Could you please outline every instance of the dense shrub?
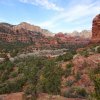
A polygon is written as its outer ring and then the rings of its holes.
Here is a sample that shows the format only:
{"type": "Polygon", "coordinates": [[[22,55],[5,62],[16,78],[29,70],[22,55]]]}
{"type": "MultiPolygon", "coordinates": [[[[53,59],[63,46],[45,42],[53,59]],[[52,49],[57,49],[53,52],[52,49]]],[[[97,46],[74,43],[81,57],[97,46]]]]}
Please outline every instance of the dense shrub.
{"type": "Polygon", "coordinates": [[[57,58],[57,61],[68,61],[72,59],[73,59],[73,54],[74,53],[70,52],[65,53],[67,54],[61,55],[57,58]]]}
{"type": "Polygon", "coordinates": [[[77,97],[81,97],[79,98],[83,97],[87,97],[88,94],[84,88],[79,87],[75,87],[75,90],[77,97]]]}
{"type": "Polygon", "coordinates": [[[0,94],[4,94],[9,93],[18,92],[22,90],[22,87],[25,82],[26,79],[24,77],[20,77],[20,78],[15,79],[12,81],[7,81],[4,83],[0,84],[0,94]]]}
{"type": "Polygon", "coordinates": [[[100,53],[100,45],[97,49],[97,53],[100,53]]]}
{"type": "Polygon", "coordinates": [[[83,56],[88,57],[89,56],[89,52],[86,50],[82,51],[79,53],[83,56]]]}
{"type": "Polygon", "coordinates": [[[65,91],[63,95],[68,98],[87,98],[88,94],[84,88],[78,87],[74,87],[70,88],[70,89],[65,91]]]}
{"type": "Polygon", "coordinates": [[[13,63],[9,61],[4,61],[6,62],[2,62],[2,64],[0,66],[0,74],[1,78],[0,76],[0,81],[2,82],[6,81],[9,77],[10,72],[13,70],[14,64],[13,63]]]}
{"type": "Polygon", "coordinates": [[[57,64],[53,61],[48,61],[50,62],[46,62],[48,63],[46,64],[44,69],[43,72],[42,80],[40,80],[44,82],[42,82],[43,84],[43,88],[44,92],[46,92],[52,94],[59,94],[60,93],[61,81],[62,70],[61,70],[60,66],[56,65],[57,64]]]}
{"type": "Polygon", "coordinates": [[[81,73],[79,72],[77,72],[75,76],[76,81],[77,81],[81,79],[81,73]]]}
{"type": "Polygon", "coordinates": [[[66,82],[66,86],[72,87],[71,86],[73,85],[74,81],[73,80],[69,80],[66,82]]]}
{"type": "Polygon", "coordinates": [[[71,89],[66,89],[68,90],[64,91],[63,96],[67,98],[75,98],[75,95],[74,97],[72,93],[74,92],[73,88],[69,88],[71,89]]]}
{"type": "Polygon", "coordinates": [[[9,77],[12,78],[17,77],[18,76],[18,72],[16,71],[14,71],[10,73],[9,77]]]}
{"type": "Polygon", "coordinates": [[[64,73],[65,73],[65,77],[69,77],[67,76],[71,75],[72,67],[73,67],[73,63],[70,62],[70,63],[66,65],[66,69],[64,73]]]}
{"type": "Polygon", "coordinates": [[[60,66],[58,66],[55,60],[50,60],[43,58],[32,57],[28,57],[28,58],[23,59],[20,61],[17,61],[18,71],[18,73],[23,73],[26,78],[27,78],[27,82],[28,86],[25,90],[25,93],[28,94],[32,95],[32,97],[35,97],[36,94],[36,97],[38,93],[41,92],[45,92],[51,94],[59,94],[60,92],[61,80],[62,70],[60,66]],[[19,65],[18,63],[19,62],[19,65]]]}
{"type": "Polygon", "coordinates": [[[4,71],[1,76],[0,79],[1,82],[3,82],[8,79],[9,79],[8,74],[8,72],[6,71],[4,71]]]}
{"type": "Polygon", "coordinates": [[[94,87],[95,90],[92,96],[92,98],[97,99],[95,100],[100,100],[100,64],[98,64],[98,67],[93,70],[90,71],[90,77],[94,84],[94,86],[95,88],[94,87]]]}

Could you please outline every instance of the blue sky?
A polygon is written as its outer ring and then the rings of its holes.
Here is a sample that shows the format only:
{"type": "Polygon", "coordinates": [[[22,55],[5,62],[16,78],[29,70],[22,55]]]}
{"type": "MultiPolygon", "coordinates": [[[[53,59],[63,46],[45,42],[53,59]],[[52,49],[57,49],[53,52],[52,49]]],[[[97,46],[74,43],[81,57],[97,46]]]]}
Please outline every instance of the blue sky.
{"type": "Polygon", "coordinates": [[[81,31],[82,30],[87,29],[91,29],[92,25],[92,19],[96,16],[94,15],[100,14],[100,0],[0,0],[0,22],[7,22],[13,24],[18,24],[21,22],[27,22],[32,24],[37,25],[41,27],[49,30],[53,32],[71,32],[75,30],[81,31]]]}

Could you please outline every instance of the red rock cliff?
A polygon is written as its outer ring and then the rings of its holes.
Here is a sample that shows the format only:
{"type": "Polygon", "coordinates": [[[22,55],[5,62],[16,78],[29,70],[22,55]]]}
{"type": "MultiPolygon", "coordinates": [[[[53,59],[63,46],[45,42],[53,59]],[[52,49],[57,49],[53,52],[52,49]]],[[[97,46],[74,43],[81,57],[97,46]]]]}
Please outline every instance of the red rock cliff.
{"type": "Polygon", "coordinates": [[[100,42],[100,14],[99,14],[93,19],[92,30],[92,41],[95,42],[100,42]]]}

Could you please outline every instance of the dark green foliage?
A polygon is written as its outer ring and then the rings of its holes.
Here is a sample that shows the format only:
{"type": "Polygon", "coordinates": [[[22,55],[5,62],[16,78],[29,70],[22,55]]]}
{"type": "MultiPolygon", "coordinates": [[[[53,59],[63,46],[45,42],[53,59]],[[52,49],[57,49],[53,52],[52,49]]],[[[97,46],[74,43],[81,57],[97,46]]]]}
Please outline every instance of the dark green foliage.
{"type": "Polygon", "coordinates": [[[66,83],[67,88],[68,86],[71,87],[73,85],[74,81],[72,80],[68,80],[66,83]]]}
{"type": "Polygon", "coordinates": [[[76,87],[75,89],[77,97],[87,97],[88,94],[87,93],[85,89],[80,87],[76,87]]]}
{"type": "Polygon", "coordinates": [[[59,66],[54,62],[56,61],[51,61],[47,62],[47,63],[43,71],[42,82],[43,80],[43,88],[44,92],[46,92],[52,94],[59,94],[60,92],[61,81],[62,71],[60,67],[61,66],[59,66]]]}
{"type": "Polygon", "coordinates": [[[90,72],[90,77],[94,84],[95,90],[94,94],[92,95],[94,99],[95,97],[96,100],[100,100],[100,64],[97,65],[99,66],[90,72]]]}
{"type": "Polygon", "coordinates": [[[62,68],[61,70],[60,66],[58,66],[55,60],[49,60],[42,57],[42,58],[33,57],[29,57],[25,59],[22,59],[16,62],[16,66],[17,65],[19,69],[18,68],[18,73],[21,73],[19,74],[23,73],[27,80],[26,82],[27,86],[24,91],[25,91],[25,93],[29,95],[29,94],[31,95],[31,99],[33,99],[37,98],[38,94],[38,93],[45,92],[51,94],[59,94],[60,92],[61,80],[62,72],[62,68]]]}
{"type": "Polygon", "coordinates": [[[27,79],[28,83],[29,81],[30,86],[31,87],[27,88],[25,92],[27,93],[28,91],[32,96],[32,97],[36,98],[37,94],[37,87],[39,76],[39,71],[38,66],[32,65],[34,66],[29,67],[25,67],[24,74],[27,79]]]}
{"type": "Polygon", "coordinates": [[[0,58],[3,58],[7,55],[5,53],[0,53],[0,58]]]}
{"type": "Polygon", "coordinates": [[[0,41],[0,49],[7,53],[10,52],[12,56],[15,56],[17,53],[22,51],[22,49],[30,45],[32,43],[27,43],[17,42],[9,43],[2,41],[0,41]]]}
{"type": "Polygon", "coordinates": [[[10,81],[10,80],[5,82],[5,83],[0,84],[0,94],[10,93],[17,92],[21,91],[22,89],[23,84],[24,85],[26,79],[23,77],[19,77],[21,78],[15,78],[14,80],[10,81]]]}
{"type": "Polygon", "coordinates": [[[89,52],[86,50],[82,51],[79,53],[83,56],[88,57],[89,56],[89,52]]]}
{"type": "Polygon", "coordinates": [[[10,73],[9,77],[12,78],[17,77],[18,76],[18,72],[16,71],[14,71],[10,73]]]}
{"type": "Polygon", "coordinates": [[[64,60],[64,61],[68,61],[72,59],[73,58],[73,54],[69,52],[65,55],[64,60]]]}
{"type": "Polygon", "coordinates": [[[38,87],[37,86],[39,82],[39,78],[41,74],[42,69],[44,66],[44,58],[39,58],[31,57],[27,57],[29,58],[19,60],[18,62],[17,60],[17,66],[19,67],[18,72],[19,73],[23,73],[26,78],[27,81],[26,82],[28,86],[24,91],[26,94],[30,94],[31,96],[31,98],[29,99],[35,100],[35,98],[37,98],[38,91],[38,87]]]}
{"type": "Polygon", "coordinates": [[[9,61],[6,61],[1,64],[0,65],[0,74],[1,78],[0,76],[0,81],[3,82],[9,78],[8,76],[11,71],[13,70],[14,64],[9,61]]]}
{"type": "Polygon", "coordinates": [[[26,85],[26,89],[24,91],[26,95],[26,99],[24,100],[37,100],[37,95],[38,97],[37,91],[35,85],[31,84],[30,83],[27,87],[26,85]],[[27,96],[30,95],[29,97],[27,96]]]}
{"type": "Polygon", "coordinates": [[[6,66],[5,66],[8,71],[11,71],[13,69],[14,65],[12,62],[8,61],[7,60],[6,66]]]}
{"type": "Polygon", "coordinates": [[[76,80],[77,81],[81,79],[81,73],[79,72],[77,72],[75,76],[76,80]]]}
{"type": "Polygon", "coordinates": [[[25,77],[21,75],[18,75],[17,70],[16,73],[14,71],[14,67],[15,67],[14,63],[13,63],[8,60],[3,62],[0,64],[0,77],[1,75],[0,80],[0,94],[8,93],[17,92],[21,91],[22,89],[22,87],[25,82],[25,77]],[[12,77],[11,78],[11,73],[13,73],[17,74],[15,75],[12,77]]]}
{"type": "Polygon", "coordinates": [[[10,53],[11,57],[13,57],[17,56],[18,52],[18,51],[19,50],[15,49],[10,53]]]}
{"type": "Polygon", "coordinates": [[[100,45],[97,49],[97,52],[100,53],[100,45]]]}
{"type": "Polygon", "coordinates": [[[71,75],[72,67],[73,67],[73,63],[72,62],[68,64],[67,64],[65,72],[65,77],[69,77],[67,76],[71,75]]]}
{"type": "Polygon", "coordinates": [[[65,68],[69,69],[73,67],[73,63],[71,62],[65,66],[67,67],[65,68]]]}
{"type": "Polygon", "coordinates": [[[8,79],[9,79],[8,74],[8,72],[6,71],[4,71],[1,76],[0,79],[1,82],[3,82],[8,79]]]}
{"type": "Polygon", "coordinates": [[[63,95],[68,98],[87,98],[88,94],[84,88],[78,87],[73,87],[65,91],[63,95]]]}
{"type": "Polygon", "coordinates": [[[68,61],[72,59],[73,59],[73,54],[74,53],[70,52],[65,53],[67,54],[61,55],[57,58],[57,61],[68,61]]]}

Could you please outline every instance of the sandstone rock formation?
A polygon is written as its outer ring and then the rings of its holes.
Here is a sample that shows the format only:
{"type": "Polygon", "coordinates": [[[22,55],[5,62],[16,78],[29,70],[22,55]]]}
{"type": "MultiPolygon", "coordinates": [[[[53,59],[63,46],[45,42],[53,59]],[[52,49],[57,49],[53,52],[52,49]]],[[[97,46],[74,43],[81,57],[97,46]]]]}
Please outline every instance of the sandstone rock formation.
{"type": "Polygon", "coordinates": [[[20,92],[18,93],[14,93],[2,95],[0,95],[0,100],[23,100],[24,95],[22,94],[24,93],[20,92]]]}
{"type": "Polygon", "coordinates": [[[39,32],[46,36],[52,36],[51,32],[48,31],[48,30],[40,28],[39,26],[32,25],[28,23],[24,22],[20,23],[19,25],[15,25],[13,28],[13,30],[17,31],[15,30],[25,29],[30,31],[39,32]]]}
{"type": "MultiPolygon", "coordinates": [[[[37,26],[29,24],[30,23],[23,22],[17,25],[11,25],[7,23],[0,23],[0,41],[3,42],[12,43],[16,42],[25,43],[30,43],[32,44],[33,42],[33,46],[39,49],[40,48],[49,48],[53,47],[58,48],[58,47],[62,48],[62,43],[64,48],[68,45],[65,44],[73,45],[75,44],[82,45],[86,45],[88,44],[90,40],[86,38],[83,37],[85,36],[79,37],[81,36],[71,36],[67,34],[59,33],[55,35],[52,35],[54,34],[45,29],[43,29],[37,26]]],[[[84,34],[86,32],[85,30],[84,34]]]]}
{"type": "Polygon", "coordinates": [[[92,41],[98,43],[96,42],[100,42],[100,14],[99,14],[93,19],[92,30],[92,41]]]}
{"type": "Polygon", "coordinates": [[[90,39],[92,36],[92,32],[89,30],[82,30],[81,32],[75,31],[69,34],[72,36],[77,37],[86,38],[90,39]]]}

